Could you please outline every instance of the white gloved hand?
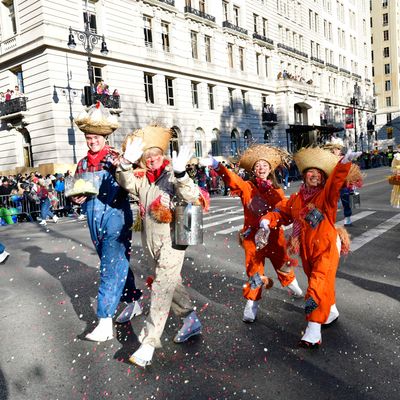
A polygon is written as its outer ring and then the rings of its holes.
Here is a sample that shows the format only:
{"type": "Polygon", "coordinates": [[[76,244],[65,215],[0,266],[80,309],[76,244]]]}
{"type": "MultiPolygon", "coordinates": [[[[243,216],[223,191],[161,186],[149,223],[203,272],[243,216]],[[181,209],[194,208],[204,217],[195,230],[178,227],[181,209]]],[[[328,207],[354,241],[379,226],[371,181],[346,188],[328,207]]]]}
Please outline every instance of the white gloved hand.
{"type": "Polygon", "coordinates": [[[210,164],[213,169],[217,169],[219,165],[219,162],[211,155],[209,155],[210,164]]]}
{"type": "Polygon", "coordinates": [[[162,193],[161,196],[160,201],[161,205],[167,208],[171,207],[170,206],[170,196],[166,193],[162,193]]]}
{"type": "Polygon", "coordinates": [[[344,164],[350,162],[358,158],[362,153],[363,152],[354,152],[350,149],[349,149],[346,154],[340,162],[344,164]]]}
{"type": "Polygon", "coordinates": [[[144,147],[143,139],[140,137],[136,137],[132,140],[128,140],[126,147],[126,149],[122,157],[131,163],[135,162],[142,156],[144,147]]]}
{"type": "Polygon", "coordinates": [[[261,219],[260,224],[260,228],[264,228],[262,229],[269,231],[270,229],[269,227],[270,221],[266,219],[261,219]]]}
{"type": "Polygon", "coordinates": [[[178,155],[176,151],[173,151],[172,156],[172,165],[174,172],[179,173],[183,172],[186,170],[186,166],[190,159],[192,155],[192,151],[190,146],[186,145],[182,145],[178,155]]]}

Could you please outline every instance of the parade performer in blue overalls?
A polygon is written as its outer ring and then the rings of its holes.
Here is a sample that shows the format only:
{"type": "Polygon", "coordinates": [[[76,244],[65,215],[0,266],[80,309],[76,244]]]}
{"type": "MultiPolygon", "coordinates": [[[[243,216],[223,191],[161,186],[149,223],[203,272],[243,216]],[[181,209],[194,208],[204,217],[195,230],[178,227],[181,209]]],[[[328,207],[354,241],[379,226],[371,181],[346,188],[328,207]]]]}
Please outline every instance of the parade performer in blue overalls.
{"type": "Polygon", "coordinates": [[[124,301],[129,304],[118,318],[116,322],[125,322],[142,313],[142,307],[138,300],[141,296],[141,291],[136,289],[134,276],[129,266],[131,240],[132,234],[131,228],[133,219],[127,192],[119,186],[114,177],[115,169],[113,162],[116,152],[106,144],[107,137],[101,134],[85,133],[86,142],[89,149],[87,156],[79,161],[75,174],[75,178],[84,177],[80,183],[87,186],[95,186],[98,190],[98,195],[89,195],[87,189],[83,189],[82,193],[71,197],[74,202],[85,207],[90,235],[100,259],[100,283],[98,293],[97,314],[99,322],[96,328],[90,333],[86,335],[86,339],[99,342],[105,341],[113,338],[113,319],[120,301],[124,301]],[[90,183],[88,176],[93,178],[90,183]]]}

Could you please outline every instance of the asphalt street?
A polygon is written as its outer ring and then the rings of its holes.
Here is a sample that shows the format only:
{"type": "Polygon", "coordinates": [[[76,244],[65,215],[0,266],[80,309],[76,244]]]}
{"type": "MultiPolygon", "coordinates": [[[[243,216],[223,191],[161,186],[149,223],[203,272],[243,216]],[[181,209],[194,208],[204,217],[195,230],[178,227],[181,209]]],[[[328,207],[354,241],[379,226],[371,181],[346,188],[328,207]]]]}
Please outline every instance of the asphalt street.
{"type": "MultiPolygon", "coordinates": [[[[82,337],[94,327],[99,261],[90,240],[86,222],[64,217],[58,224],[48,223],[47,228],[34,223],[24,223],[0,228],[0,240],[11,254],[6,263],[0,265],[0,400],[22,400],[173,399],[219,399],[396,400],[400,398],[400,288],[400,209],[393,209],[389,203],[391,187],[386,183],[389,167],[367,170],[364,186],[361,190],[361,205],[354,210],[353,226],[348,229],[352,237],[352,253],[342,260],[337,276],[337,303],[340,313],[338,323],[323,332],[323,342],[320,349],[312,351],[298,348],[297,343],[305,327],[303,299],[292,299],[275,278],[275,286],[264,295],[256,323],[246,325],[241,319],[245,302],[241,293],[246,277],[243,264],[244,256],[237,239],[237,231],[243,221],[239,199],[227,197],[213,197],[210,212],[204,216],[204,244],[188,248],[182,274],[196,306],[203,325],[202,335],[191,339],[185,344],[175,345],[172,340],[181,323],[172,314],[163,336],[163,349],[157,350],[152,366],[145,370],[139,369],[128,362],[128,356],[139,347],[137,337],[147,315],[142,315],[123,325],[116,325],[116,338],[101,344],[85,341],[82,337]]],[[[139,234],[134,234],[131,265],[139,287],[144,288],[144,304],[148,306],[149,292],[145,287],[146,279],[151,273],[143,263],[139,234]]],[[[295,270],[302,289],[307,286],[302,268],[295,270]]],[[[299,187],[296,181],[288,191],[288,195],[299,187]]],[[[274,277],[274,271],[267,262],[268,275],[274,277]]],[[[342,224],[343,214],[339,210],[338,221],[342,224]]]]}

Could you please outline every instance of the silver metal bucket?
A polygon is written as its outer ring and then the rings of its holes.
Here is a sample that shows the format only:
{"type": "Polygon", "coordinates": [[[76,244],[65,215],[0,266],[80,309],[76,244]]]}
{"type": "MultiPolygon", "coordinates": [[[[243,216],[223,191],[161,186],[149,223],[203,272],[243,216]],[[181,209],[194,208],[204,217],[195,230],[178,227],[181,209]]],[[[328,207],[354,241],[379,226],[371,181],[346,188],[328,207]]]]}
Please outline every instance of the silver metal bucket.
{"type": "Polygon", "coordinates": [[[193,205],[189,203],[185,206],[182,205],[175,208],[174,241],[175,245],[197,245],[203,243],[203,218],[202,207],[193,205]]]}

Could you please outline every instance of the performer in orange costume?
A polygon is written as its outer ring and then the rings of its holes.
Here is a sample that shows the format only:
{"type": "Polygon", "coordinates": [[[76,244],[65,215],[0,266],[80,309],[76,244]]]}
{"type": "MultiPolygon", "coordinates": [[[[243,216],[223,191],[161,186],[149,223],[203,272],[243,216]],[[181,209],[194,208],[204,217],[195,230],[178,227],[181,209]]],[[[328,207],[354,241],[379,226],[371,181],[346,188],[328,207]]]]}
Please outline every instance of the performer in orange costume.
{"type": "Polygon", "coordinates": [[[318,347],[321,342],[321,324],[328,324],[337,319],[339,314],[336,307],[335,294],[335,279],[339,261],[341,242],[335,224],[337,209],[337,204],[340,197],[340,190],[344,183],[352,165],[351,160],[357,157],[360,153],[354,153],[350,151],[338,163],[338,158],[330,152],[317,147],[302,149],[294,155],[294,159],[303,177],[304,182],[301,187],[299,192],[292,195],[289,200],[276,205],[276,211],[267,213],[261,220],[260,225],[263,230],[270,231],[271,235],[281,224],[286,225],[293,223],[293,231],[289,249],[300,253],[304,271],[308,278],[308,286],[305,298],[305,310],[308,326],[300,342],[300,346],[313,348],[318,347]]]}
{"type": "Polygon", "coordinates": [[[272,280],[264,276],[264,268],[265,258],[269,258],[278,276],[279,280],[283,287],[288,287],[291,293],[299,298],[303,295],[291,266],[294,261],[287,254],[286,244],[283,229],[277,229],[271,233],[268,245],[260,250],[256,250],[255,235],[259,226],[261,216],[268,211],[273,209],[276,204],[285,198],[283,191],[276,182],[273,172],[277,166],[281,164],[288,155],[280,149],[265,145],[254,145],[245,151],[240,160],[239,166],[255,177],[247,182],[213,158],[211,158],[212,166],[231,190],[231,195],[238,195],[241,199],[244,211],[244,225],[240,233],[241,243],[245,251],[245,258],[246,272],[249,278],[243,289],[243,295],[247,300],[243,317],[243,322],[254,322],[257,312],[263,286],[272,287],[272,280]]]}

